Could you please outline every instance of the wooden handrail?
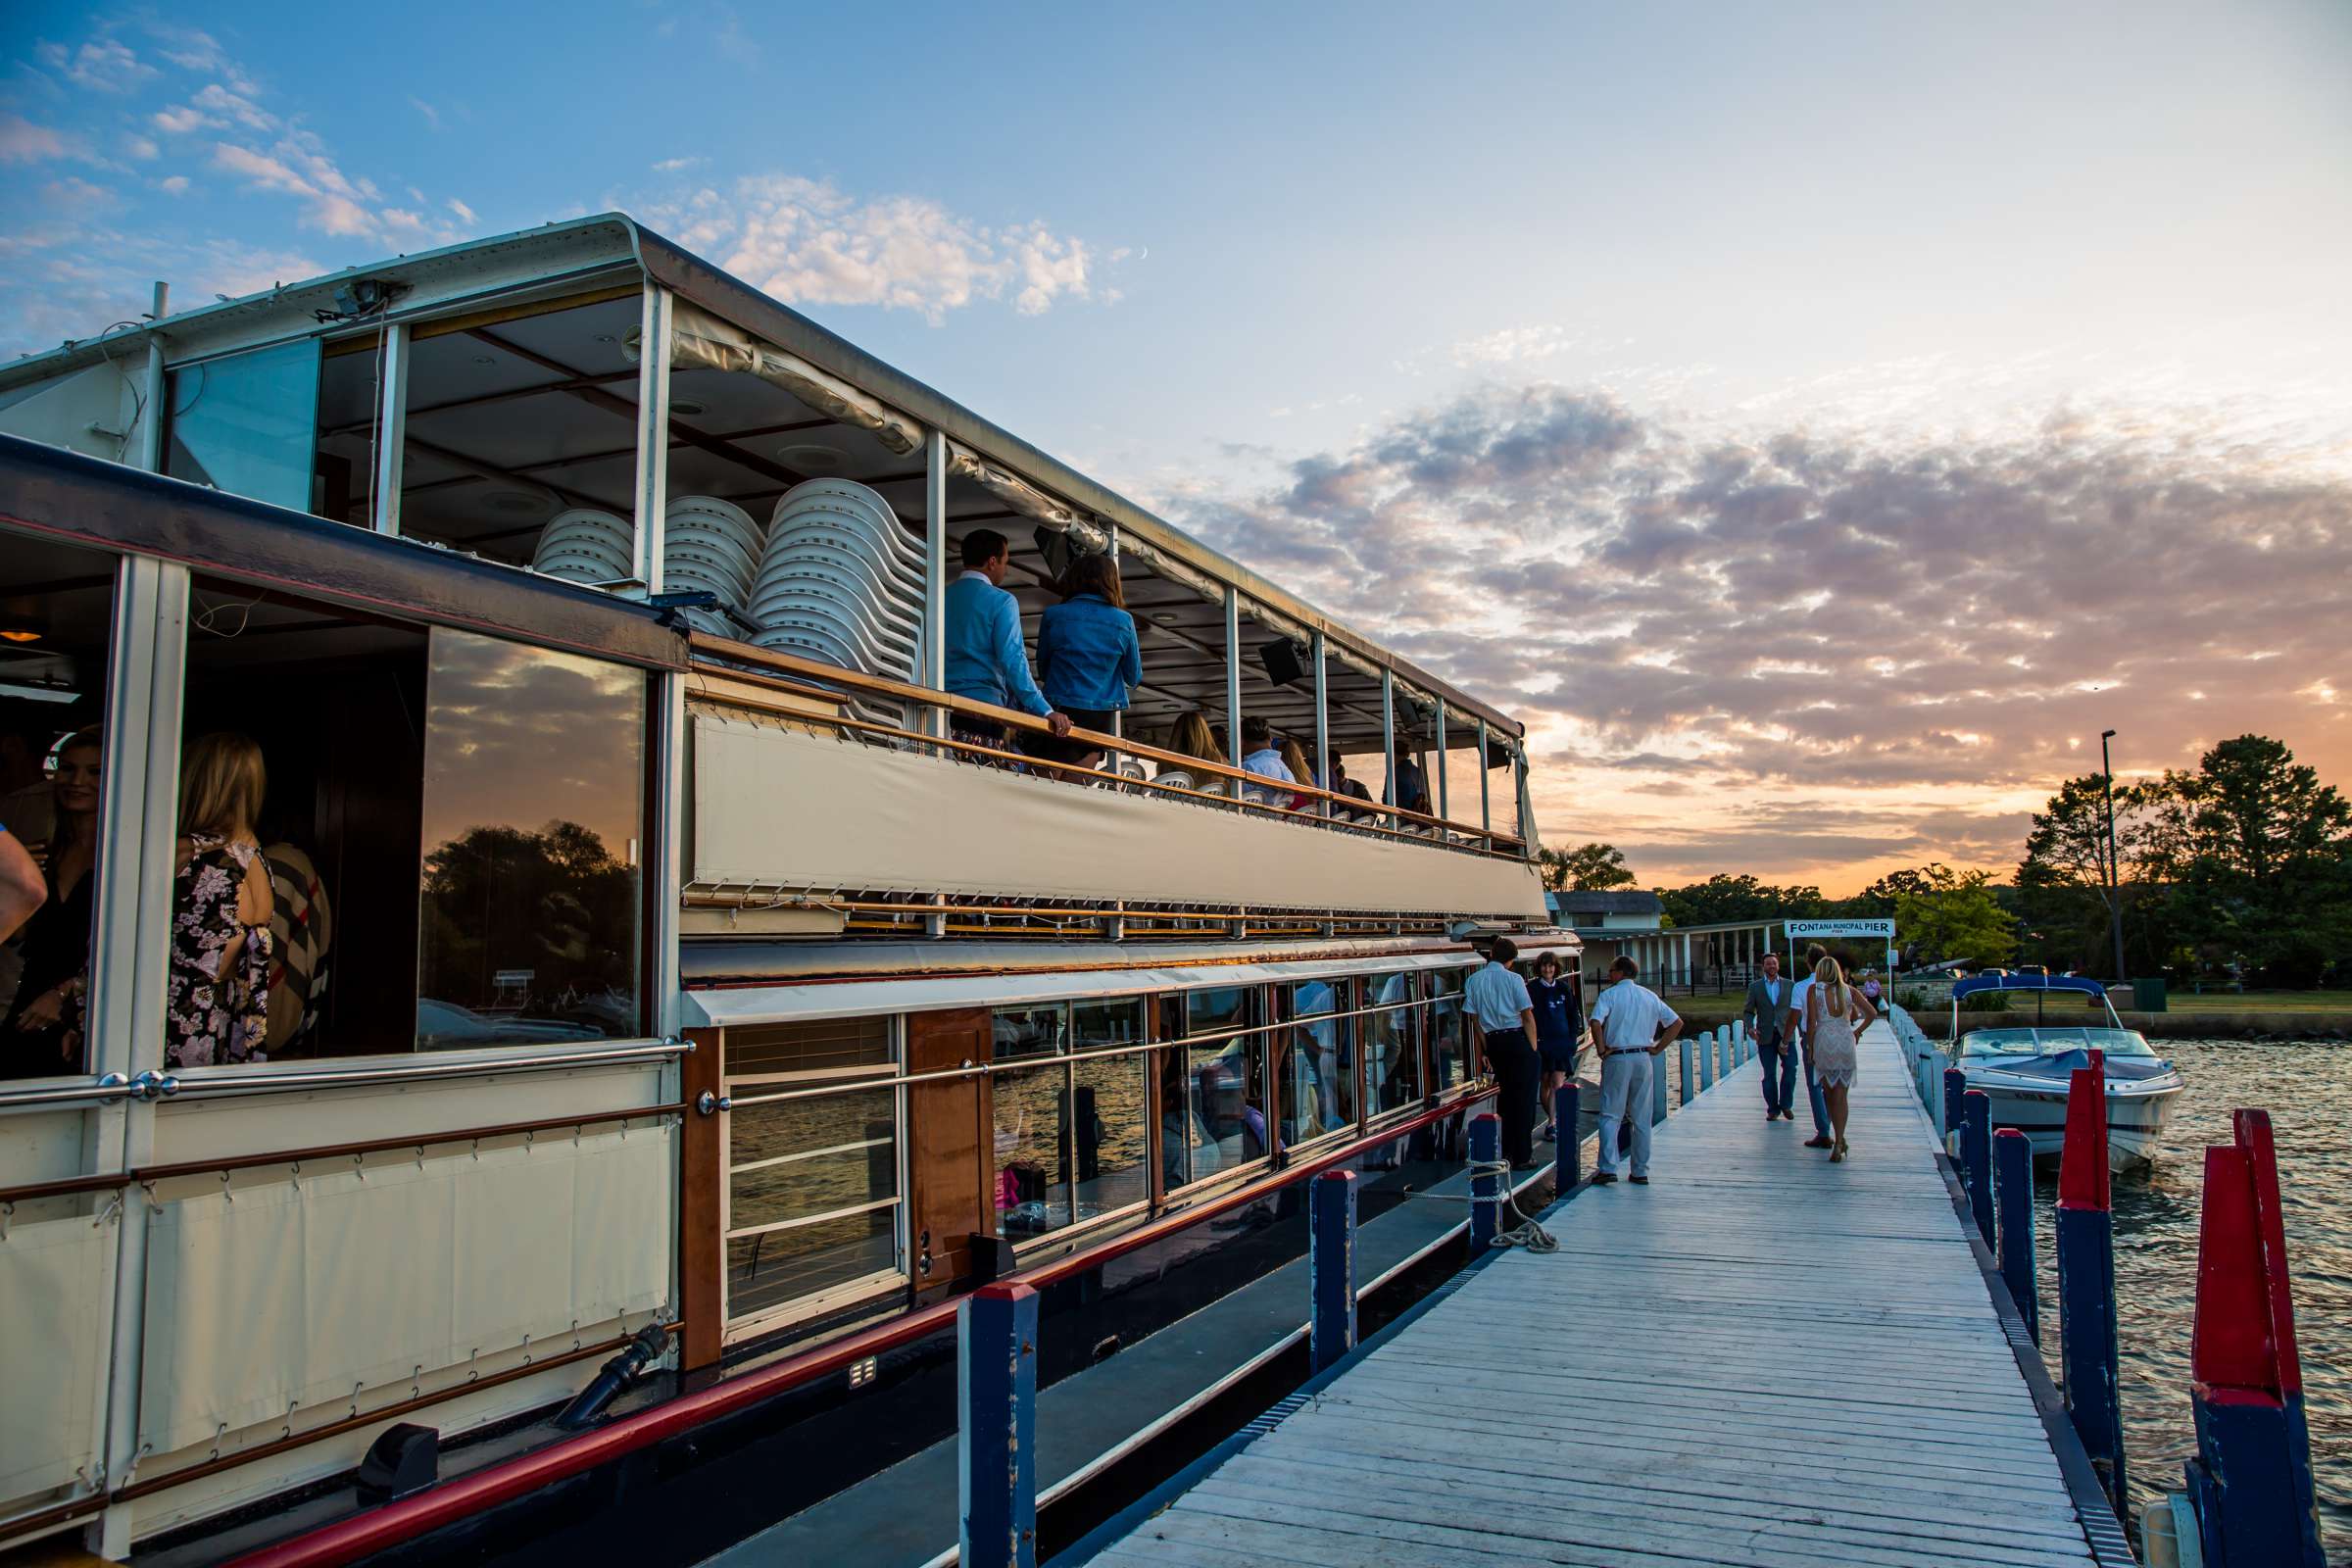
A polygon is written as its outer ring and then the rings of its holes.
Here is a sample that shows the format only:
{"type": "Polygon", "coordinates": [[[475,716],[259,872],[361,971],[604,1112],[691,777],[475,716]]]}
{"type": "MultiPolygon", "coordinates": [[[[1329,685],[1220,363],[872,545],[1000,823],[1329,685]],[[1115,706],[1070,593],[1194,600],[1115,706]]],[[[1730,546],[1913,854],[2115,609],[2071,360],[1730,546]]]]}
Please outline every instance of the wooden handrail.
{"type": "MultiPolygon", "coordinates": [[[[709,660],[745,663],[819,684],[814,687],[778,685],[795,695],[828,701],[839,699],[824,686],[842,687],[1044,735],[1053,734],[1050,724],[1027,712],[841,667],[696,630],[690,637],[693,654],[709,660]]],[[[1524,846],[1524,838],[1328,790],[1302,780],[1289,786],[1214,759],[1192,757],[1125,738],[1073,726],[1068,737],[1105,751],[1231,780],[1255,788],[1281,790],[1330,803],[1351,814],[1367,812],[1477,838],[1489,854],[1497,841],[1524,846]]],[[[1093,769],[832,715],[792,714],[799,718],[875,731],[928,744],[1093,776],[1093,769]]],[[[1297,810],[1170,787],[1170,791],[1229,805],[1252,806],[1293,819],[1301,815],[1297,810]]],[[[1420,841],[1417,836],[1375,826],[1375,830],[1420,841]]],[[[741,670],[715,671],[733,678],[754,678],[741,670]]],[[[1151,787],[1152,780],[1120,780],[1151,787]]],[[[1312,821],[1337,821],[1338,817],[1308,817],[1312,821]]],[[[1367,824],[1351,822],[1343,825],[1361,828],[1367,824]]],[[[1523,853],[1506,858],[1525,860],[1523,853]]]]}

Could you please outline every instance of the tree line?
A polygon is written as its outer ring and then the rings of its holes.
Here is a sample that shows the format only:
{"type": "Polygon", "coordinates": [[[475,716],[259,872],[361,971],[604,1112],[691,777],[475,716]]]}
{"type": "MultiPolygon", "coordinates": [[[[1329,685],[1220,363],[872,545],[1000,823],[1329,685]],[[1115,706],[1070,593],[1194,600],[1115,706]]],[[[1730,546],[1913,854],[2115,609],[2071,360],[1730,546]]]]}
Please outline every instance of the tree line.
{"type": "MultiPolygon", "coordinates": [[[[1672,927],[1753,920],[1893,916],[1908,963],[1967,959],[1985,964],[2028,962],[2102,975],[2114,969],[2110,918],[2121,909],[2126,968],[2133,975],[2236,975],[2267,986],[2306,986],[2352,978],[2352,804],[2276,739],[2249,734],[2212,747],[2195,767],[2115,788],[2113,865],[2108,858],[2107,781],[2100,773],[2068,779],[2034,817],[2021,861],[2010,880],[1935,863],[1888,873],[1850,899],[1827,899],[1816,885],[1771,885],[1751,875],[1719,874],[1682,887],[1654,889],[1672,927]]],[[[1556,890],[1634,888],[1639,880],[1619,851],[1604,842],[1541,852],[1545,887],[1556,890]]]]}

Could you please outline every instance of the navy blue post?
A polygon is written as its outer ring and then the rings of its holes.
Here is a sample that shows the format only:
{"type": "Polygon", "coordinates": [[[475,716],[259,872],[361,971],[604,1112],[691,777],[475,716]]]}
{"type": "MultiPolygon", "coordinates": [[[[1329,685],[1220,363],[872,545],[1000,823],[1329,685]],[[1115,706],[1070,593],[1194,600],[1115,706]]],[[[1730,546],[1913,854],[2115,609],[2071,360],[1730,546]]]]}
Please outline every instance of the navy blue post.
{"type": "Polygon", "coordinates": [[[1969,1090],[1963,1096],[1962,1160],[1972,1214],[1980,1234],[1988,1249],[1997,1246],[1991,1165],[1992,1154],[1988,1098],[1983,1091],[1969,1090]]]}
{"type": "Polygon", "coordinates": [[[1492,1167],[1500,1163],[1499,1119],[1491,1111],[1472,1116],[1468,1123],[1468,1154],[1473,1165],[1470,1242],[1474,1256],[1492,1247],[1497,1228],[1497,1209],[1502,1178],[1492,1167]]]}
{"type": "Polygon", "coordinates": [[[1357,1208],[1357,1176],[1353,1170],[1335,1169],[1323,1172],[1312,1185],[1310,1200],[1310,1358],[1313,1371],[1322,1371],[1346,1355],[1356,1344],[1357,1330],[1354,1254],[1357,1208]]]}
{"type": "Polygon", "coordinates": [[[1958,1067],[1945,1068],[1943,1075],[1943,1112],[1940,1129],[1946,1137],[1946,1152],[1950,1152],[1949,1138],[1960,1131],[1964,1124],[1964,1110],[1962,1098],[1966,1091],[1966,1076],[1958,1067]]]}
{"type": "Polygon", "coordinates": [[[2056,1223],[2062,1383],[2067,1410],[2120,1521],[2127,1517],[2129,1492],[2121,1426],[2110,1180],[2102,1060],[2094,1051],[2093,1067],[2073,1071],[2070,1084],[2056,1223]]]}
{"type": "Polygon", "coordinates": [[[1564,1198],[1572,1194],[1580,1181],[1581,1142],[1580,1122],[1581,1099],[1579,1085],[1572,1079],[1555,1091],[1553,1109],[1555,1132],[1555,1197],[1564,1198]]]}
{"type": "Polygon", "coordinates": [[[1997,1254],[2002,1277],[2034,1344],[2040,1344],[2034,1213],[2034,1189],[2031,1141],[2021,1130],[2006,1127],[1993,1135],[1995,1192],[1998,1223],[1997,1254]]]}
{"type": "Polygon", "coordinates": [[[1035,1428],[1038,1298],[1034,1289],[1016,1282],[983,1285],[958,1305],[958,1351],[960,1563],[967,1568],[1034,1568],[1036,1561],[1035,1428]]]}
{"type": "Polygon", "coordinates": [[[2272,1134],[2267,1111],[2240,1109],[2233,1113],[2233,1145],[2207,1149],[2191,1366],[2198,1456],[2185,1465],[2189,1494],[2196,1506],[2204,1561],[2214,1568],[2324,1568],[2272,1134]]]}

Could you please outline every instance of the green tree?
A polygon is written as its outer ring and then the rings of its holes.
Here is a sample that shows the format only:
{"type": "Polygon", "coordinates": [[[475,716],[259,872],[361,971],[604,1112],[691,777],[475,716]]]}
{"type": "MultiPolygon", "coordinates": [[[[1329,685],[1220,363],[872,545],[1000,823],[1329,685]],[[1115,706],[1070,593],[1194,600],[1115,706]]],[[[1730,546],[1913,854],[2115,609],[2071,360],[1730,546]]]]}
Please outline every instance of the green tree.
{"type": "Polygon", "coordinates": [[[1610,844],[1592,842],[1567,851],[1544,849],[1539,853],[1544,885],[1548,890],[1601,891],[1633,885],[1637,881],[1621,852],[1610,844]]]}
{"type": "Polygon", "coordinates": [[[2156,850],[2171,865],[2176,915],[2184,935],[2213,958],[2241,958],[2273,984],[2310,985],[2352,948],[2352,804],[2294,759],[2287,746],[2267,736],[2243,735],[2207,751],[2196,772],[2168,774],[2166,800],[2152,827],[2156,850]]]}
{"type": "Polygon", "coordinates": [[[1987,871],[1956,872],[1939,863],[1921,868],[1921,890],[1898,895],[1894,916],[1898,933],[1927,961],[1965,959],[1987,965],[2004,963],[2016,949],[2012,918],[2000,907],[1987,871]]]}
{"type": "Polygon", "coordinates": [[[2115,890],[2108,891],[2109,850],[2105,780],[2101,774],[2068,779],[2033,819],[2025,856],[2016,874],[2019,911],[2040,942],[2039,956],[2055,969],[2083,968],[2102,974],[2114,964],[2110,922],[2122,913],[2128,960],[2136,953],[2142,972],[2162,965],[2172,943],[2169,925],[2169,874],[2177,853],[2166,819],[2174,789],[2163,780],[2118,788],[2114,801],[2115,890]]]}
{"type": "Polygon", "coordinates": [[[1801,885],[1784,887],[1763,883],[1751,874],[1732,875],[1719,873],[1702,882],[1672,889],[1656,889],[1665,908],[1666,917],[1674,928],[1737,921],[1812,917],[1823,912],[1827,906],[1817,886],[1801,885]]]}

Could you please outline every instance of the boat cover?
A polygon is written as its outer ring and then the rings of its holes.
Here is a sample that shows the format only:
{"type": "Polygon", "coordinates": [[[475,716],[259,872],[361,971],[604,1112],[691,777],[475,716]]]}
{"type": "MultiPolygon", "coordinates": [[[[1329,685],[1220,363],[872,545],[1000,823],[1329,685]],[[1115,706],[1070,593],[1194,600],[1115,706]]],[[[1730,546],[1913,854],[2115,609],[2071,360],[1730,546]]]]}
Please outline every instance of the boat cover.
{"type": "Polygon", "coordinates": [[[1952,992],[1954,1001],[1973,994],[1991,992],[2065,991],[2081,993],[2103,999],[2107,996],[2104,983],[2090,977],[2015,973],[1983,975],[1955,982],[1952,992]]]}

